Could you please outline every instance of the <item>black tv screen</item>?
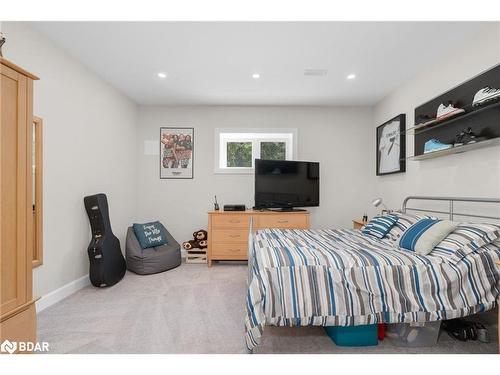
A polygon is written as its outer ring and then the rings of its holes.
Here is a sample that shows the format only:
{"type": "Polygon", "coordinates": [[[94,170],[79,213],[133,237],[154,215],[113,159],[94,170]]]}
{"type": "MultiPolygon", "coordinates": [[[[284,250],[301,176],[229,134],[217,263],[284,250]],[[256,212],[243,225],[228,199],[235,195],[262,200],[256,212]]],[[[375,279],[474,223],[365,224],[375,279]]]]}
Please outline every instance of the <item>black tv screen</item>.
{"type": "Polygon", "coordinates": [[[272,160],[255,159],[255,209],[273,208],[290,209],[294,207],[304,207],[319,206],[319,162],[313,162],[272,160]]]}

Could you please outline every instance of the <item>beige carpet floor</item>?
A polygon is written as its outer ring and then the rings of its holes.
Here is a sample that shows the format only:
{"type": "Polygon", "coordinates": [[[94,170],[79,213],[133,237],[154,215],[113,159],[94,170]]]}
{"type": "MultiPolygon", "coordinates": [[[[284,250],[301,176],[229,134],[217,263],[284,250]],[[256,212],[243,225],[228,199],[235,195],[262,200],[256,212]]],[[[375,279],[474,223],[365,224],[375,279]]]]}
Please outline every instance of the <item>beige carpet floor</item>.
{"type": "MultiPolygon", "coordinates": [[[[183,264],[177,268],[157,275],[141,276],[128,272],[120,283],[110,288],[100,289],[89,286],[41,312],[38,317],[39,340],[49,341],[52,353],[246,353],[243,322],[245,314],[244,301],[246,286],[247,269],[246,264],[228,263],[215,263],[212,268],[197,264],[183,264]]],[[[464,343],[452,340],[446,333],[441,333],[437,346],[422,348],[405,348],[393,346],[387,339],[374,347],[349,348],[336,346],[329,338],[321,327],[290,328],[286,327],[265,327],[262,344],[253,352],[257,353],[498,353],[496,322],[496,310],[474,317],[486,324],[492,337],[492,343],[468,342],[464,343]]]]}

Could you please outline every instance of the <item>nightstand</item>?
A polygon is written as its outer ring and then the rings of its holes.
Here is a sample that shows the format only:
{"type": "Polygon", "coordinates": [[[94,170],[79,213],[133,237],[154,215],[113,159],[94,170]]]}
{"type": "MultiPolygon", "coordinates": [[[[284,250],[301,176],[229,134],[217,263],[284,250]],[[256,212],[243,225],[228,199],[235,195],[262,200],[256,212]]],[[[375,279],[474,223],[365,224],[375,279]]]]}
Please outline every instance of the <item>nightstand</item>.
{"type": "Polygon", "coordinates": [[[358,230],[362,228],[368,222],[365,222],[360,219],[355,219],[357,220],[352,220],[353,224],[353,229],[358,229],[358,230]]]}

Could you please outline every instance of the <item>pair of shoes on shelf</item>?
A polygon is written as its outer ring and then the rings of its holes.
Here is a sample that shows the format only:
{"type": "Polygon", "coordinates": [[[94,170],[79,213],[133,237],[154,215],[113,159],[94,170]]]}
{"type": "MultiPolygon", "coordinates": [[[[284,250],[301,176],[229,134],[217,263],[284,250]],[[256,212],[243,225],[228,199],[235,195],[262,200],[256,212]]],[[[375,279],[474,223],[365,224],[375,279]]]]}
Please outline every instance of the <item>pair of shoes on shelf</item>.
{"type": "Polygon", "coordinates": [[[488,86],[486,86],[477,92],[474,97],[473,102],[473,107],[475,107],[480,106],[489,102],[499,100],[500,98],[500,89],[493,88],[488,86]]]}
{"type": "Polygon", "coordinates": [[[482,141],[486,139],[486,137],[477,137],[470,126],[467,130],[464,130],[457,135],[455,140],[454,147],[470,144],[482,141]]]}
{"type": "Polygon", "coordinates": [[[489,343],[490,341],[489,333],[484,325],[480,323],[472,322],[462,319],[453,319],[451,320],[443,321],[442,328],[447,332],[449,336],[457,340],[462,341],[472,341],[479,340],[480,342],[489,343]]]}
{"type": "Polygon", "coordinates": [[[486,137],[478,137],[473,133],[471,126],[467,129],[456,135],[454,144],[449,144],[443,143],[436,139],[432,139],[426,142],[424,146],[424,154],[426,153],[444,150],[454,147],[457,147],[482,141],[486,139],[486,137]]]}
{"type": "Polygon", "coordinates": [[[461,114],[465,112],[466,111],[462,108],[455,107],[455,105],[451,102],[450,101],[446,107],[443,103],[438,107],[436,121],[441,121],[455,116],[461,114]]]}
{"type": "Polygon", "coordinates": [[[453,145],[451,144],[447,144],[443,143],[436,139],[432,139],[425,142],[424,149],[424,154],[443,150],[448,149],[453,147],[453,145]]]}
{"type": "MultiPolygon", "coordinates": [[[[416,128],[424,127],[443,120],[448,119],[457,115],[464,113],[466,111],[462,108],[459,108],[456,104],[451,101],[446,105],[442,103],[438,106],[436,118],[432,118],[427,115],[420,115],[416,120],[416,128]]],[[[473,100],[472,107],[478,107],[491,102],[494,101],[500,100],[500,89],[489,87],[491,86],[486,86],[478,91],[474,96],[473,100]]]]}
{"type": "Polygon", "coordinates": [[[470,126],[467,130],[463,130],[463,131],[456,135],[454,146],[454,147],[461,146],[465,144],[474,143],[476,142],[476,137],[472,130],[470,126]]]}
{"type": "Polygon", "coordinates": [[[437,110],[437,114],[435,118],[431,118],[430,116],[426,115],[421,115],[417,118],[415,127],[418,128],[424,127],[444,120],[455,116],[465,112],[464,108],[458,108],[451,102],[449,102],[448,105],[440,104],[437,110]]]}

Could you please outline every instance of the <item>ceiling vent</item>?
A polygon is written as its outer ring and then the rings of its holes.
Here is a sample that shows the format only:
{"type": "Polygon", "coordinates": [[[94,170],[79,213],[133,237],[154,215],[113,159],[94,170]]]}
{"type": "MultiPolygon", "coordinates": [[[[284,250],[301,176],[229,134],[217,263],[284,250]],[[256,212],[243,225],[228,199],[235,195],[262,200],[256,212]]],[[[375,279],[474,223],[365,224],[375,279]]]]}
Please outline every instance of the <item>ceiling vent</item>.
{"type": "Polygon", "coordinates": [[[307,76],[326,76],[328,72],[328,70],[326,69],[305,69],[304,71],[304,75],[307,76]]]}

